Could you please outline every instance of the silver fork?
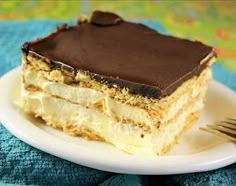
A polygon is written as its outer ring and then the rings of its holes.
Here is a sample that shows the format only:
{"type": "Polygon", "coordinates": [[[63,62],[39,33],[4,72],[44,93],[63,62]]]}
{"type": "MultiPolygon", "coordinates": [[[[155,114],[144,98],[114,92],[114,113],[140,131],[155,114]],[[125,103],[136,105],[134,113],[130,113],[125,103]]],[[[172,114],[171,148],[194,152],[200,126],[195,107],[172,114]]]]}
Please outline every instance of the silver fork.
{"type": "Polygon", "coordinates": [[[204,127],[199,128],[201,129],[217,135],[232,141],[235,142],[236,142],[236,118],[226,118],[226,120],[224,120],[212,123],[213,124],[208,124],[204,127]]]}

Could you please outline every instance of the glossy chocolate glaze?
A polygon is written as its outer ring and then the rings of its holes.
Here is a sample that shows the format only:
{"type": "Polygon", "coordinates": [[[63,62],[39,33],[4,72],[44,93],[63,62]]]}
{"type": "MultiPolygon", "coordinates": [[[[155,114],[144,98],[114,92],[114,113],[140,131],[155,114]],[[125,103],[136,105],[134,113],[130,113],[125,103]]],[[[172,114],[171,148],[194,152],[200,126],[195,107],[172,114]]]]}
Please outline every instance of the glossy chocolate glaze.
{"type": "Polygon", "coordinates": [[[80,22],[75,26],[71,26],[63,25],[57,29],[57,31],[44,38],[31,42],[25,43],[22,48],[23,52],[32,54],[44,59],[48,63],[56,67],[62,67],[74,71],[80,71],[86,73],[93,79],[99,82],[104,83],[111,87],[116,86],[122,88],[128,88],[130,93],[137,94],[151,98],[160,98],[170,94],[186,80],[195,75],[199,75],[206,66],[209,59],[215,55],[212,47],[207,46],[199,42],[194,42],[169,36],[162,35],[144,25],[124,21],[122,18],[115,14],[107,12],[95,11],[89,21],[80,22]]]}

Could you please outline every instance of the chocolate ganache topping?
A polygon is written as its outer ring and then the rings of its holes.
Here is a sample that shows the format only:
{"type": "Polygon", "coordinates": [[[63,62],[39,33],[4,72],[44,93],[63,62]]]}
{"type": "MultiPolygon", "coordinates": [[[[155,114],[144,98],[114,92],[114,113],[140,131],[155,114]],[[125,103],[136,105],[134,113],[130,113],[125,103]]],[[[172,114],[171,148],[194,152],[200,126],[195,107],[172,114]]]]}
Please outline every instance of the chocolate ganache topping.
{"type": "Polygon", "coordinates": [[[144,25],[125,21],[119,16],[111,12],[94,11],[89,21],[84,21],[75,26],[61,25],[55,32],[44,38],[25,43],[22,47],[22,51],[27,55],[30,54],[45,59],[46,62],[57,67],[63,66],[70,70],[84,72],[96,81],[103,83],[111,87],[127,88],[133,94],[137,94],[151,98],[160,98],[169,95],[174,91],[185,81],[196,75],[199,75],[203,69],[207,66],[210,59],[215,56],[213,48],[205,45],[200,42],[177,38],[170,36],[161,35],[156,31],[144,25]]]}

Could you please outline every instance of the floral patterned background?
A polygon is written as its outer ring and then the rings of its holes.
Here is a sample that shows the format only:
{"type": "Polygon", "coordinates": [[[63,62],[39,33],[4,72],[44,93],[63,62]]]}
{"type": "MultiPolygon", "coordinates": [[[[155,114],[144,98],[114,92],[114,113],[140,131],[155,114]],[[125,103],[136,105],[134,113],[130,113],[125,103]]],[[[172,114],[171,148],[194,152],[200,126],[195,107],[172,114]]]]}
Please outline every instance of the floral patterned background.
{"type": "Polygon", "coordinates": [[[115,0],[111,1],[105,0],[42,0],[0,0],[0,21],[8,20],[48,19],[67,20],[75,19],[81,15],[89,15],[93,10],[97,9],[117,12],[119,14],[126,19],[135,20],[152,20],[159,24],[161,28],[171,35],[203,41],[208,44],[216,47],[219,58],[218,61],[228,69],[236,73],[236,0],[195,0],[191,1],[179,0],[146,0],[140,1],[136,0],[115,0]]]}

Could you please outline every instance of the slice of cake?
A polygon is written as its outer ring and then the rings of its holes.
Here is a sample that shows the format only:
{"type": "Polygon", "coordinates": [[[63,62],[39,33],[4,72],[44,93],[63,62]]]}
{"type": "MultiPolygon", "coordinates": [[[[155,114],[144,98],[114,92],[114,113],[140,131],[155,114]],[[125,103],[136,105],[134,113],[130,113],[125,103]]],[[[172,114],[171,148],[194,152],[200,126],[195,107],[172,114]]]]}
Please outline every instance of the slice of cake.
{"type": "Polygon", "coordinates": [[[178,138],[183,131],[198,119],[200,111],[203,107],[208,83],[211,78],[211,71],[210,66],[216,57],[213,48],[198,42],[162,35],[144,25],[125,21],[118,15],[107,12],[95,11],[89,20],[79,19],[78,24],[74,26],[62,25],[54,32],[48,36],[34,41],[25,43],[22,48],[23,53],[22,62],[22,79],[23,83],[21,108],[25,111],[43,119],[47,125],[58,128],[71,135],[80,136],[87,139],[101,141],[113,144],[118,148],[131,154],[146,155],[160,155],[168,151],[172,145],[176,143],[178,138]]]}

